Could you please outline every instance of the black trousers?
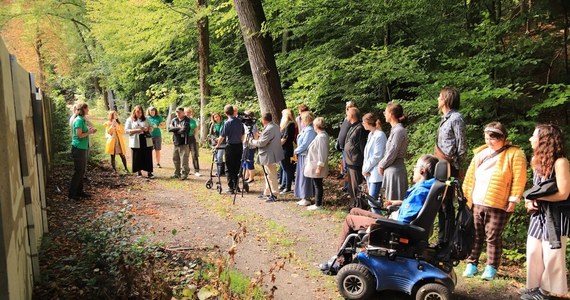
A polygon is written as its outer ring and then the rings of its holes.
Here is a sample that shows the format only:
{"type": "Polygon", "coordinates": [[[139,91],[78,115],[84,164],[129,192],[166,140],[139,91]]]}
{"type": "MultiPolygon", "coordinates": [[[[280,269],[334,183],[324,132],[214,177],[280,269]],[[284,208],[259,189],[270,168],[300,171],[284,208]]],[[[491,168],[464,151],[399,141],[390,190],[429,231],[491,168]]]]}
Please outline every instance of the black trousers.
{"type": "Polygon", "coordinates": [[[322,206],[323,200],[323,191],[324,193],[323,184],[323,178],[312,178],[314,184],[315,198],[316,202],[315,203],[316,206],[322,206]]]}
{"type": "MultiPolygon", "coordinates": [[[[438,215],[438,224],[439,228],[438,235],[438,245],[443,246],[447,245],[453,234],[454,229],[452,225],[454,224],[455,220],[455,210],[453,205],[454,193],[454,189],[448,188],[445,198],[442,200],[442,204],[439,210],[438,215]]],[[[458,178],[459,174],[459,170],[450,165],[450,172],[452,177],[458,178]]]]}
{"type": "Polygon", "coordinates": [[[68,195],[69,198],[78,199],[80,195],[84,193],[83,186],[83,180],[85,173],[87,162],[87,150],[82,149],[72,146],[71,153],[73,159],[74,165],[74,172],[71,179],[68,195]]]}
{"type": "Polygon", "coordinates": [[[225,160],[226,160],[228,187],[233,190],[236,190],[238,186],[238,178],[240,167],[243,151],[243,143],[237,144],[227,144],[225,151],[225,160]]]}
{"type": "Polygon", "coordinates": [[[364,178],[362,174],[362,166],[347,165],[349,181],[348,182],[348,190],[351,198],[352,204],[351,206],[355,207],[358,206],[358,200],[357,198],[359,185],[362,183],[364,178]]]}

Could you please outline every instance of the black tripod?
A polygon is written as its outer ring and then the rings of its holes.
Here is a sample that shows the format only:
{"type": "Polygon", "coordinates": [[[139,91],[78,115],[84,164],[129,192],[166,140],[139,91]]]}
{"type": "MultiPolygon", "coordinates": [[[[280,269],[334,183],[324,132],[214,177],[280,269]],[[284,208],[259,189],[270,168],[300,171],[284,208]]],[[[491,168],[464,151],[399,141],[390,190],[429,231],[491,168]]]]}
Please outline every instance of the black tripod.
{"type": "Polygon", "coordinates": [[[240,164],[240,168],[238,174],[238,179],[235,183],[233,188],[234,192],[233,204],[235,204],[235,201],[237,193],[240,192],[239,183],[241,177],[241,186],[242,186],[241,190],[242,198],[244,192],[249,194],[249,184],[246,179],[245,176],[246,169],[245,164],[247,162],[249,151],[250,151],[249,146],[249,142],[253,137],[253,125],[248,127],[249,132],[243,145],[243,150],[241,159],[240,164]]]}

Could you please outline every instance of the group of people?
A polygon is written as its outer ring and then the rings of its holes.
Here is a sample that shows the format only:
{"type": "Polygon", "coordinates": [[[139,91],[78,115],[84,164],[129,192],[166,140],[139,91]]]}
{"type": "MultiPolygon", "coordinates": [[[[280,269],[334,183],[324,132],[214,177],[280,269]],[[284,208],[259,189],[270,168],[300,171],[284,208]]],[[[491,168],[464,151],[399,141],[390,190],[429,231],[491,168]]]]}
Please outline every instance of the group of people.
{"type": "MultiPolygon", "coordinates": [[[[382,138],[378,124],[374,125],[375,117],[368,114],[362,118],[362,129],[357,124],[357,110],[352,102],[347,102],[346,136],[342,136],[343,128],[339,137],[344,160],[344,167],[348,174],[348,190],[352,198],[356,196],[356,187],[365,179],[370,197],[377,198],[379,184],[383,189],[385,205],[402,204],[395,218],[405,223],[414,220],[426,199],[436,162],[443,159],[449,163],[452,177],[462,177],[460,167],[467,150],[464,121],[459,111],[459,92],[454,88],[445,87],[440,93],[437,106],[443,115],[436,134],[435,156],[422,155],[415,166],[413,180],[415,185],[406,192],[406,171],[403,164],[408,140],[406,130],[401,124],[406,119],[400,105],[389,103],[384,114],[392,129],[387,140],[382,138]],[[363,130],[368,130],[368,141],[362,145],[363,130]],[[364,163],[358,159],[360,155],[364,155],[364,163]]],[[[517,203],[522,200],[527,178],[527,159],[521,148],[508,142],[508,130],[499,122],[491,122],[483,128],[484,145],[476,148],[462,183],[462,188],[474,215],[475,235],[474,246],[468,258],[463,277],[473,277],[479,273],[479,260],[485,242],[487,260],[481,274],[482,280],[493,280],[496,276],[502,253],[502,234],[517,203]]],[[[565,250],[570,227],[570,221],[564,212],[557,211],[554,217],[548,213],[557,202],[567,200],[570,193],[570,168],[565,152],[562,132],[556,125],[537,125],[530,140],[533,151],[531,162],[534,185],[552,178],[556,179],[557,193],[523,202],[530,215],[527,244],[527,286],[520,291],[521,299],[549,299],[551,293],[562,295],[567,294],[565,250]]],[[[348,234],[367,228],[380,217],[376,207],[372,206],[371,212],[354,207],[345,220],[338,244],[341,246],[348,234]]],[[[446,193],[439,214],[439,228],[452,228],[445,223],[454,221],[453,193],[446,193]]],[[[443,230],[438,233],[438,248],[444,248],[453,234],[443,230]]],[[[343,257],[334,258],[342,264],[343,257]]],[[[323,264],[324,270],[330,266],[323,264]]]]}
{"type": "MultiPolygon", "coordinates": [[[[443,116],[437,129],[434,155],[422,155],[418,160],[413,173],[414,186],[408,189],[407,174],[404,161],[407,155],[408,137],[404,123],[406,119],[402,106],[392,102],[385,107],[384,116],[391,129],[388,137],[382,130],[380,118],[370,112],[362,116],[353,102],[346,102],[346,117],[342,124],[336,147],[342,151],[343,169],[348,175],[347,186],[353,205],[357,204],[360,185],[365,181],[368,194],[374,199],[382,198],[385,205],[400,204],[400,209],[393,217],[407,224],[416,218],[434,181],[434,168],[439,159],[449,162],[452,177],[462,178],[461,166],[467,152],[464,121],[459,111],[460,96],[457,88],[447,87],[440,91],[437,107],[443,116]]],[[[263,193],[258,197],[268,202],[276,202],[277,196],[293,192],[298,205],[307,206],[308,211],[320,209],[323,204],[323,179],[328,175],[329,137],[325,130],[327,125],[322,117],[315,118],[306,105],[299,106],[297,118],[291,109],[284,109],[278,125],[270,113],[263,114],[261,120],[263,127],[260,131],[249,124],[244,125],[234,106],[226,105],[224,109],[225,123],[219,114],[213,114],[209,132],[212,145],[216,150],[217,172],[227,172],[228,193],[239,193],[238,179],[241,166],[253,170],[253,159],[250,154],[255,148],[266,179],[263,193]],[[296,156],[296,167],[292,162],[296,156]]],[[[517,203],[522,200],[527,178],[527,160],[523,150],[508,141],[508,130],[499,122],[491,122],[483,128],[484,145],[474,149],[474,155],[462,181],[462,189],[474,213],[475,241],[462,276],[473,277],[479,273],[479,258],[486,242],[486,262],[481,275],[483,280],[493,280],[496,276],[502,253],[502,234],[517,203]]],[[[548,213],[554,203],[568,199],[570,192],[570,167],[564,147],[563,134],[556,125],[537,125],[529,140],[534,151],[530,161],[535,185],[555,177],[557,189],[556,193],[533,200],[525,200],[524,205],[530,215],[527,245],[527,287],[521,291],[521,299],[549,299],[549,293],[567,294],[565,258],[567,238],[570,232],[570,221],[564,212],[553,216],[548,213]]],[[[152,148],[159,168],[161,143],[160,128],[164,122],[155,108],[149,108],[146,118],[141,106],[135,106],[123,129],[116,112],[110,112],[105,126],[108,139],[105,152],[111,155],[111,164],[115,172],[115,156],[119,154],[126,170],[125,145],[121,137],[124,131],[129,135],[129,146],[132,150],[132,172],[146,171],[151,178],[153,167],[152,148]]],[[[174,178],[186,179],[189,174],[189,152],[193,156],[195,175],[199,176],[198,154],[195,135],[198,128],[191,109],[178,108],[167,130],[173,134],[174,147],[173,160],[175,167],[174,178]]],[[[97,132],[86,119],[89,111],[87,103],[75,106],[75,114],[70,120],[72,131],[72,154],[75,167],[69,190],[69,198],[77,200],[89,196],[82,188],[89,147],[89,136],[97,132]]],[[[345,221],[339,241],[339,247],[349,233],[366,228],[381,216],[375,203],[370,203],[371,211],[353,208],[345,221]]],[[[453,193],[447,193],[439,213],[439,228],[449,228],[445,224],[454,218],[453,193]]],[[[450,242],[451,233],[443,230],[438,233],[437,245],[443,247],[450,242]]],[[[253,177],[246,176],[248,182],[254,181],[253,177]]]]}
{"type": "MultiPolygon", "coordinates": [[[[325,130],[326,126],[323,118],[317,118],[303,105],[299,108],[302,112],[298,121],[290,109],[282,110],[282,117],[278,126],[270,112],[262,115],[261,121],[263,128],[260,133],[255,126],[252,114],[247,112],[243,118],[238,117],[237,108],[231,105],[225,105],[224,110],[227,119],[223,124],[220,118],[213,115],[210,127],[210,138],[215,151],[225,150],[225,163],[228,182],[228,193],[239,193],[238,179],[241,165],[245,171],[253,171],[253,150],[257,151],[257,161],[263,169],[265,179],[265,187],[259,198],[269,202],[277,201],[277,195],[283,195],[293,192],[303,205],[311,204],[307,198],[315,196],[315,204],[308,207],[309,210],[321,209],[323,194],[323,179],[328,173],[328,135],[325,130]],[[297,154],[297,165],[295,170],[292,158],[297,154]],[[291,190],[295,181],[295,191],[291,190]]],[[[222,167],[221,156],[218,151],[215,156],[219,171],[222,167]]],[[[254,179],[245,172],[244,176],[250,184],[254,179]]]]}

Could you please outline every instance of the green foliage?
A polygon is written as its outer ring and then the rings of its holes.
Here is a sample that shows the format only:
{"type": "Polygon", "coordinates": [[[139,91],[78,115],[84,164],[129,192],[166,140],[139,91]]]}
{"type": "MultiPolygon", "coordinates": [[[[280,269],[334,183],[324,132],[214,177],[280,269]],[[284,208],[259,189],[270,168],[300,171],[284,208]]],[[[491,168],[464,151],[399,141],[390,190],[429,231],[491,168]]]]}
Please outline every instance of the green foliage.
{"type": "MultiPolygon", "coordinates": [[[[483,143],[480,132],[486,123],[499,120],[507,126],[510,140],[531,155],[528,139],[535,123],[554,122],[566,129],[570,123],[568,81],[570,77],[564,56],[563,22],[564,8],[548,2],[539,2],[522,12],[521,1],[501,0],[490,6],[477,1],[430,0],[363,0],[359,1],[295,0],[265,0],[263,5],[267,19],[262,33],[271,35],[286,102],[290,108],[306,102],[317,116],[325,116],[333,137],[344,116],[344,101],[355,101],[362,112],[380,112],[389,101],[395,100],[402,104],[410,120],[407,124],[410,140],[407,163],[411,166],[421,154],[432,153],[439,116],[436,101],[440,89],[449,84],[461,90],[461,111],[467,124],[468,147],[472,149],[483,143]]],[[[0,21],[21,18],[29,28],[37,28],[48,19],[62,28],[60,34],[73,70],[63,78],[56,73],[53,83],[67,86],[64,96],[81,94],[89,98],[94,92],[94,78],[100,78],[99,85],[116,90],[120,98],[132,104],[155,105],[163,111],[171,104],[199,107],[199,98],[196,20],[208,17],[210,52],[208,81],[211,93],[205,113],[221,112],[225,103],[237,104],[240,109],[259,110],[248,60],[232,0],[208,0],[208,7],[197,10],[194,2],[183,0],[166,1],[152,0],[128,1],[101,0],[97,1],[68,1],[60,6],[56,0],[41,0],[27,6],[21,0],[1,5],[0,21]],[[81,22],[77,31],[74,20],[81,22]]],[[[519,247],[524,239],[521,229],[526,225],[524,213],[516,212],[511,221],[513,228],[507,229],[507,245],[519,247]]],[[[49,56],[47,68],[55,73],[59,71],[55,56],[49,56]]],[[[30,42],[38,32],[31,30],[24,35],[30,42]]],[[[333,164],[339,158],[333,153],[333,164]]]]}
{"type": "Polygon", "coordinates": [[[52,94],[47,100],[49,105],[51,101],[53,112],[51,117],[52,121],[50,134],[51,144],[53,148],[53,152],[56,153],[65,151],[69,151],[71,141],[70,130],[68,123],[71,112],[67,107],[65,100],[63,95],[52,94]]]}

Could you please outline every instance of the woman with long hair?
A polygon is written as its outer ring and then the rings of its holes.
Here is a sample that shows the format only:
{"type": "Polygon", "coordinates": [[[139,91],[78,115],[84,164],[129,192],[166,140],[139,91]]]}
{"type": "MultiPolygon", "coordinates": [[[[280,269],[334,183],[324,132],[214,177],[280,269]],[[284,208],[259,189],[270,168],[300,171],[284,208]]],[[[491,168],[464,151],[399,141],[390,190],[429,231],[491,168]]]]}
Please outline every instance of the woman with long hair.
{"type": "Polygon", "coordinates": [[[570,193],[570,168],[564,145],[563,134],[558,126],[547,124],[536,125],[533,135],[529,139],[533,152],[531,163],[533,171],[533,183],[537,184],[551,178],[555,178],[558,192],[547,196],[543,196],[536,200],[525,200],[525,206],[531,215],[527,239],[526,252],[527,277],[526,282],[526,288],[521,291],[521,299],[550,299],[549,294],[554,293],[560,295],[568,294],[566,263],[566,247],[570,230],[570,220],[565,213],[559,211],[556,215],[546,213],[552,209],[556,202],[567,200],[570,193]],[[551,244],[551,240],[559,239],[558,245],[551,244]],[[555,236],[551,236],[549,227],[555,231],[555,236]]]}
{"type": "Polygon", "coordinates": [[[151,106],[147,110],[147,117],[151,127],[150,135],[151,135],[153,147],[155,155],[156,165],[159,168],[161,168],[160,161],[160,154],[162,142],[161,127],[163,127],[165,122],[162,116],[161,117],[157,108],[151,106]]]}
{"type": "Polygon", "coordinates": [[[314,195],[313,180],[310,178],[304,176],[305,157],[307,156],[309,146],[316,136],[317,135],[312,125],[314,118],[313,113],[306,111],[301,114],[302,123],[305,127],[299,134],[297,138],[297,146],[293,153],[297,155],[297,160],[296,175],[294,191],[294,197],[301,199],[296,204],[303,206],[309,206],[311,203],[308,199],[314,195]]]}
{"type": "Polygon", "coordinates": [[[383,159],[379,162],[378,169],[379,173],[383,176],[382,187],[385,191],[385,199],[389,201],[398,200],[402,200],[406,197],[406,193],[408,185],[407,180],[407,173],[404,162],[406,156],[408,144],[408,138],[407,131],[402,124],[407,119],[404,114],[403,107],[399,104],[390,101],[385,109],[384,114],[386,120],[391,126],[391,130],[387,141],[383,159]]]}
{"type": "Polygon", "coordinates": [[[282,112],[282,117],[280,122],[281,140],[282,147],[284,154],[284,159],[280,162],[281,167],[280,174],[281,174],[280,183],[281,183],[280,190],[280,194],[290,193],[293,181],[294,171],[291,161],[293,154],[294,149],[293,144],[295,139],[296,125],[295,118],[292,109],[284,109],[282,112]]]}
{"type": "Polygon", "coordinates": [[[76,116],[72,122],[72,131],[71,152],[74,164],[74,172],[72,176],[68,193],[68,198],[72,200],[79,200],[82,198],[87,198],[91,196],[84,192],[83,184],[83,180],[86,168],[88,157],[87,152],[89,148],[89,136],[97,131],[95,128],[88,126],[85,118],[89,112],[89,106],[85,103],[77,104],[75,111],[76,116]]]}
{"type": "Polygon", "coordinates": [[[128,135],[129,133],[129,146],[132,150],[132,173],[137,172],[137,176],[142,176],[141,171],[146,171],[149,178],[154,178],[153,171],[152,148],[153,147],[150,132],[151,128],[148,120],[144,115],[142,106],[136,104],[130,116],[125,123],[125,130],[128,135]]]}
{"type": "Polygon", "coordinates": [[[111,165],[114,173],[116,174],[115,156],[119,155],[126,171],[128,173],[126,158],[125,156],[126,150],[123,138],[124,130],[118,117],[118,113],[115,111],[108,111],[108,118],[104,125],[106,128],[107,139],[105,149],[105,153],[111,155],[111,165]]]}
{"type": "Polygon", "coordinates": [[[479,258],[483,248],[483,244],[486,240],[486,264],[480,279],[487,280],[493,280],[499,267],[502,253],[502,233],[508,222],[511,215],[514,211],[516,203],[521,199],[526,182],[526,158],[523,151],[519,147],[512,145],[507,139],[507,129],[499,122],[493,122],[486,125],[483,131],[485,144],[474,150],[474,156],[467,171],[462,188],[468,203],[472,203],[474,220],[475,232],[474,246],[467,260],[466,268],[463,274],[464,277],[473,277],[478,271],[479,258]]]}

